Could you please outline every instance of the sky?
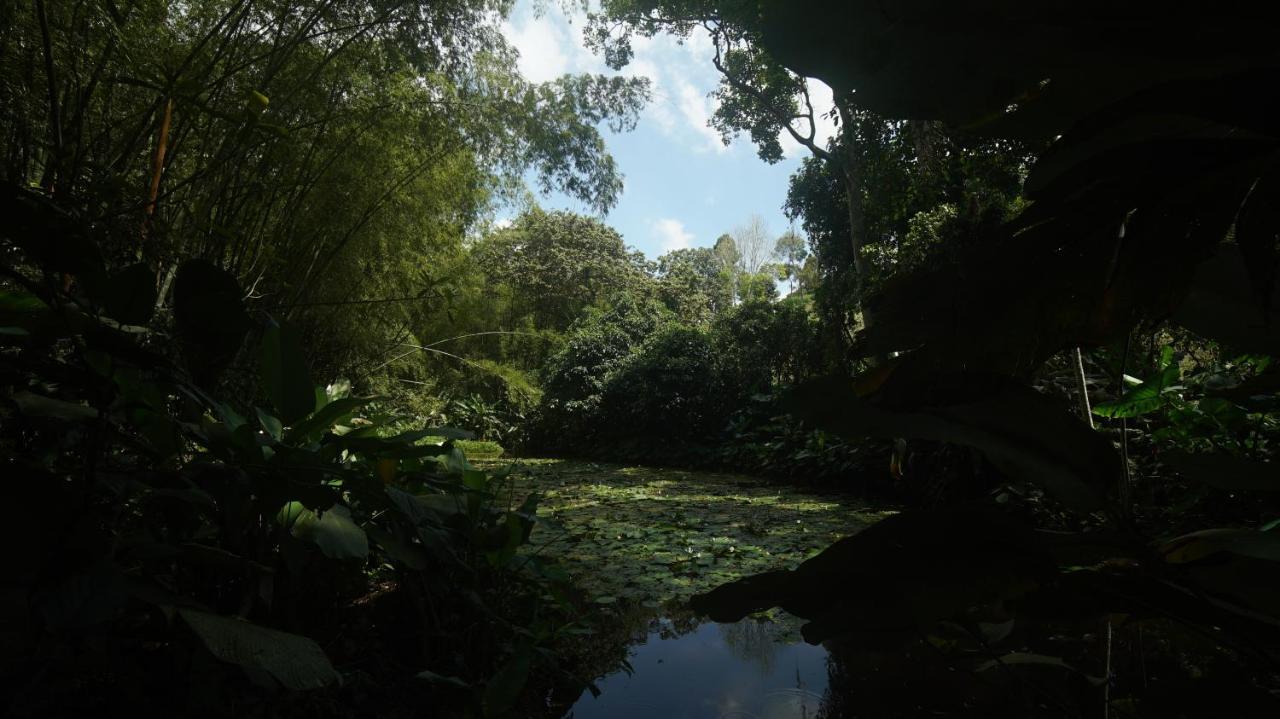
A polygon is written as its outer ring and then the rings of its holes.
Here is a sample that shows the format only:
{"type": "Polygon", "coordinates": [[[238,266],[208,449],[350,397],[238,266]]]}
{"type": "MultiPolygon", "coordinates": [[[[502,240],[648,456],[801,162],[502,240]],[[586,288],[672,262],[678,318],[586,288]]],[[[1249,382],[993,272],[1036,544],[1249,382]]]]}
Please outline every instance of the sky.
{"type": "MultiPolygon", "coordinates": [[[[532,0],[521,0],[503,30],[520,55],[519,70],[529,80],[541,83],[566,73],[638,74],[650,78],[653,98],[631,133],[614,133],[601,126],[607,146],[625,177],[624,189],[616,207],[603,219],[621,233],[626,243],[643,251],[651,260],[672,249],[712,246],[718,236],[745,222],[752,213],[762,216],[775,237],[790,226],[782,210],[789,178],[808,151],[784,136],[785,161],[770,165],[759,159],[749,137],[743,135],[726,147],[707,121],[716,108],[710,94],[719,83],[710,40],[704,35],[694,36],[682,44],[672,37],[635,38],[633,62],[620,73],[610,70],[601,59],[585,47],[581,36],[586,17],[566,15],[559,3],[546,3],[539,13],[532,0]]],[[[582,203],[558,193],[537,196],[543,209],[566,209],[587,214],[591,212],[582,203]]],[[[816,111],[821,112],[829,107],[830,90],[816,81],[811,81],[816,111]]],[[[818,137],[822,143],[834,130],[830,125],[819,128],[818,137]]]]}

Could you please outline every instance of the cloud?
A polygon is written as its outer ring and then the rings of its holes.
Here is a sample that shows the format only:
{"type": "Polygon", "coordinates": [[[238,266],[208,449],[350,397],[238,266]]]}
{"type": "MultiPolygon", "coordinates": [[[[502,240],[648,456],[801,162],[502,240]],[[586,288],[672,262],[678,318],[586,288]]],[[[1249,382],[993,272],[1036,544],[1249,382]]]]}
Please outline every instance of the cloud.
{"type": "Polygon", "coordinates": [[[712,100],[690,83],[682,79],[678,79],[679,109],[688,124],[704,141],[695,148],[700,151],[710,150],[721,153],[726,152],[729,148],[723,142],[718,131],[708,125],[709,118],[714,111],[712,100]]]}
{"type": "MultiPolygon", "coordinates": [[[[626,77],[649,77],[653,96],[642,117],[642,122],[698,152],[712,151],[722,153],[728,150],[715,130],[706,125],[715,107],[707,96],[719,81],[711,60],[713,49],[707,33],[700,31],[683,40],[664,34],[632,38],[633,59],[618,73],[626,77]]],[[[567,16],[559,4],[550,4],[539,14],[529,2],[521,2],[503,27],[504,36],[519,53],[517,64],[522,76],[533,82],[546,82],[572,72],[612,73],[600,58],[584,46],[581,29],[586,19],[579,10],[567,16]]]]}
{"type": "Polygon", "coordinates": [[[537,17],[527,15],[519,18],[514,17],[504,24],[504,34],[519,54],[517,65],[522,75],[532,82],[545,82],[559,77],[569,70],[570,62],[566,49],[571,46],[562,29],[547,16],[537,17]]]}
{"type": "Polygon", "coordinates": [[[672,218],[663,218],[653,222],[652,231],[659,241],[660,253],[664,253],[679,249],[691,247],[694,237],[693,233],[689,232],[679,220],[672,218]]]}

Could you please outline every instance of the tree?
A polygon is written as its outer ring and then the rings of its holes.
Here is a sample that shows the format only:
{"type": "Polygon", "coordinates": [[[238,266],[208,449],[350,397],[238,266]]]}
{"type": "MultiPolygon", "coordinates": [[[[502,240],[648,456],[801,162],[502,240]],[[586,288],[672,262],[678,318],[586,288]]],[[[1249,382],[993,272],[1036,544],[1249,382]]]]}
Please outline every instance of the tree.
{"type": "Polygon", "coordinates": [[[782,261],[782,266],[781,278],[789,282],[789,291],[794,291],[800,270],[808,254],[805,239],[793,230],[789,230],[779,237],[775,244],[774,255],[782,261]]]}
{"type": "Polygon", "coordinates": [[[705,324],[732,306],[734,298],[734,285],[732,272],[722,264],[722,260],[713,248],[686,248],[672,251],[658,258],[656,271],[659,284],[659,293],[666,305],[670,308],[684,321],[691,324],[705,324]]]}
{"type": "MultiPolygon", "coordinates": [[[[1040,533],[1043,507],[1008,511],[997,504],[907,512],[837,544],[791,571],[751,577],[692,600],[695,610],[725,622],[776,604],[815,620],[801,630],[811,643],[837,637],[908,649],[924,627],[1004,604],[1009,619],[1059,640],[1064,623],[1101,626],[1111,636],[1114,612],[1125,606],[1132,621],[1172,619],[1239,657],[1213,681],[1242,677],[1243,694],[1272,684],[1280,601],[1250,589],[1278,585],[1280,565],[1224,537],[1267,541],[1251,516],[1232,528],[1206,529],[1167,539],[1195,525],[1184,511],[1134,517],[1128,425],[1103,434],[1027,381],[1055,354],[1080,345],[1117,347],[1114,382],[1121,381],[1136,324],[1166,318],[1238,352],[1280,352],[1276,328],[1280,175],[1275,162],[1280,135],[1264,109],[1275,89],[1263,81],[1280,62],[1273,18],[1237,8],[1087,2],[1064,9],[1002,0],[975,8],[943,2],[889,4],[869,1],[754,2],[770,53],[797,71],[823,78],[838,93],[856,88],[861,104],[887,116],[969,124],[991,134],[1048,143],[1025,182],[1031,206],[1011,220],[970,223],[971,238],[942,266],[921,265],[890,279],[872,298],[878,321],[863,333],[860,351],[897,353],[890,364],[853,380],[843,374],[797,389],[791,403],[806,419],[855,438],[867,433],[958,443],[984,454],[1001,482],[1032,482],[1085,532],[1040,533]],[[903,627],[900,637],[887,637],[885,628],[903,627]],[[872,594],[862,577],[877,577],[872,594]],[[886,620],[886,606],[902,612],[886,620]]],[[[1226,454],[1210,436],[1197,437],[1214,451],[1197,454],[1184,476],[1244,492],[1243,477],[1274,476],[1273,463],[1226,454]]],[[[968,208],[907,215],[914,240],[945,234],[968,208]]],[[[1162,702],[1133,683],[1124,701],[1145,713],[1162,714],[1162,702]]],[[[1140,386],[1145,397],[1179,376],[1177,366],[1164,362],[1163,375],[1140,386]]],[[[1121,680],[1086,698],[1110,708],[1121,680]]],[[[962,652],[1002,650],[977,634],[962,652]]],[[[1249,711],[1275,713],[1274,697],[1263,694],[1249,711]]],[[[1018,651],[1036,650],[1025,633],[1016,640],[1018,651]]],[[[1234,688],[1205,704],[1212,707],[1238,694],[1234,688]]]]}
{"type": "Polygon", "coordinates": [[[733,240],[738,253],[737,270],[744,275],[755,275],[760,273],[762,269],[773,257],[773,245],[766,222],[759,214],[752,214],[746,222],[734,228],[732,232],[733,240]]]}
{"type": "Polygon", "coordinates": [[[739,253],[735,242],[731,234],[725,233],[718,237],[713,247],[713,250],[721,265],[721,267],[726,269],[736,267],[739,260],[739,253]]]}
{"type": "Polygon", "coordinates": [[[504,288],[510,292],[504,325],[512,326],[520,316],[530,315],[536,327],[564,332],[589,307],[601,305],[609,298],[623,294],[647,277],[634,266],[633,257],[617,232],[599,220],[565,211],[546,212],[535,209],[520,215],[512,225],[480,240],[472,251],[474,260],[493,290],[504,288]]]}
{"type": "Polygon", "coordinates": [[[6,138],[0,173],[14,185],[39,187],[56,202],[84,209],[105,233],[104,251],[113,262],[144,261],[157,274],[161,307],[168,306],[176,266],[196,256],[230,269],[249,288],[256,308],[288,316],[303,326],[325,369],[372,367],[426,324],[426,300],[448,280],[431,270],[456,260],[466,233],[496,198],[518,192],[528,175],[545,188],[563,190],[601,213],[613,205],[621,188],[621,177],[597,127],[603,122],[621,131],[632,127],[649,93],[645,79],[569,75],[547,83],[530,83],[517,73],[514,52],[498,29],[511,4],[505,0],[421,2],[366,0],[131,2],[64,1],[5,4],[0,35],[0,136],[6,138]]]}
{"type": "Polygon", "coordinates": [[[715,94],[718,106],[710,122],[720,132],[726,143],[742,132],[748,133],[757,147],[760,158],[772,164],[784,157],[779,137],[782,133],[837,170],[846,196],[847,226],[855,277],[865,276],[864,243],[864,180],[852,128],[862,112],[855,100],[852,88],[842,88],[834,94],[834,108],[814,108],[808,79],[777,60],[761,41],[765,28],[760,21],[761,14],[754,3],[710,2],[703,0],[609,0],[590,20],[587,37],[613,67],[622,67],[632,58],[631,35],[651,36],[664,31],[685,38],[696,32],[706,33],[714,48],[713,64],[722,76],[715,94]],[[823,146],[818,139],[819,117],[825,115],[837,120],[840,135],[835,145],[823,146]]]}

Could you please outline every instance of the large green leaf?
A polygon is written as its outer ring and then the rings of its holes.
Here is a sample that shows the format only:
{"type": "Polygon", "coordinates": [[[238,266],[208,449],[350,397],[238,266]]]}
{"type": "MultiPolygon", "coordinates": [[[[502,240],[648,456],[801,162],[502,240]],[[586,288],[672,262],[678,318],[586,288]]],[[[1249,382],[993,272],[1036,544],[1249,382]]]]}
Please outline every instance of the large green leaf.
{"type": "Polygon", "coordinates": [[[340,677],[318,644],[309,638],[267,628],[244,621],[181,607],[177,613],[195,633],[214,656],[223,661],[267,672],[284,687],[295,690],[315,689],[338,681],[340,677]]]}
{"type": "Polygon", "coordinates": [[[369,550],[368,538],[364,530],[352,520],[348,509],[341,505],[335,505],[320,513],[304,508],[300,510],[292,507],[292,502],[287,512],[288,517],[292,518],[291,532],[295,538],[315,544],[325,556],[335,559],[366,559],[369,550]]]}
{"type": "Polygon", "coordinates": [[[290,325],[272,322],[265,331],[262,342],[261,359],[261,374],[263,386],[274,407],[286,425],[290,425],[312,414],[316,406],[315,386],[306,362],[300,339],[295,328],[290,325]]]}
{"type": "Polygon", "coordinates": [[[1249,529],[1210,529],[1189,533],[1164,542],[1158,548],[1168,561],[1179,564],[1193,562],[1221,553],[1228,553],[1246,557],[1280,562],[1280,534],[1249,529]]]}
{"type": "Polygon", "coordinates": [[[97,409],[78,403],[50,398],[27,391],[21,391],[13,394],[13,400],[24,416],[52,418],[67,421],[85,421],[97,418],[99,414],[97,409]]]}
{"type": "Polygon", "coordinates": [[[1167,393],[1176,387],[1181,375],[1177,364],[1171,364],[1115,400],[1096,404],[1092,409],[1093,413],[1103,417],[1114,418],[1127,418],[1139,416],[1158,410],[1169,401],[1167,393]]]}
{"type": "Polygon", "coordinates": [[[298,421],[284,434],[288,442],[304,441],[311,439],[332,427],[349,419],[354,412],[377,398],[373,397],[367,398],[344,397],[331,400],[325,404],[319,409],[305,418],[298,421]]]}

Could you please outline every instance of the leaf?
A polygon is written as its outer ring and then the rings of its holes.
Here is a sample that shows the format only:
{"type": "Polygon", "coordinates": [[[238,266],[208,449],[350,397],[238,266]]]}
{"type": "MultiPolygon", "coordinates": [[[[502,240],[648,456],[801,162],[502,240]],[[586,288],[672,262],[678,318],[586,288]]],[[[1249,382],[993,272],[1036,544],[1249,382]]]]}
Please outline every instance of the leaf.
{"type": "Polygon", "coordinates": [[[468,682],[458,677],[442,675],[428,670],[424,670],[415,675],[415,676],[434,684],[439,684],[463,690],[470,690],[471,686],[468,682]]]}
{"type": "Polygon", "coordinates": [[[376,397],[360,398],[345,397],[332,399],[315,412],[293,424],[285,434],[287,442],[304,442],[327,430],[336,424],[340,424],[348,420],[353,413],[370,402],[376,400],[376,397]]]}
{"type": "Polygon", "coordinates": [[[292,326],[272,322],[265,331],[262,342],[261,363],[261,372],[264,389],[285,424],[291,425],[313,413],[316,401],[314,384],[307,366],[298,334],[292,326]]]}
{"type": "Polygon", "coordinates": [[[212,654],[220,660],[250,669],[265,671],[283,686],[293,690],[315,689],[339,681],[340,677],[318,644],[310,638],[271,629],[243,621],[186,608],[178,608],[177,613],[196,634],[212,654]]]}
{"type": "Polygon", "coordinates": [[[349,397],[352,389],[351,381],[344,378],[337,378],[330,384],[325,387],[325,395],[329,403],[339,399],[343,399],[349,397]]]}
{"type": "Polygon", "coordinates": [[[387,556],[413,570],[421,571],[428,566],[427,558],[421,547],[404,542],[388,532],[372,524],[367,530],[368,536],[380,547],[384,550],[387,556]]]}
{"type": "Polygon", "coordinates": [[[0,290],[0,323],[3,327],[4,334],[16,336],[22,336],[29,335],[41,318],[47,316],[49,307],[35,295],[25,292],[18,291],[0,290]]]}
{"type": "Polygon", "coordinates": [[[1106,490],[1117,485],[1121,469],[1120,459],[1109,441],[1050,398],[1008,380],[971,373],[920,377],[898,370],[868,398],[859,397],[852,382],[838,377],[811,381],[796,388],[786,402],[792,413],[816,426],[856,441],[871,436],[916,438],[960,444],[980,449],[999,469],[1011,477],[1039,485],[1071,509],[1085,513],[1103,509],[1106,490]]]}
{"type": "Polygon", "coordinates": [[[1222,552],[1269,561],[1280,561],[1280,535],[1251,529],[1209,529],[1190,533],[1164,542],[1158,549],[1168,562],[1178,564],[1190,563],[1222,552]]]}
{"type": "Polygon", "coordinates": [[[1106,678],[1096,677],[1087,674],[1058,657],[1022,652],[1012,652],[995,659],[984,662],[975,667],[974,672],[981,672],[1003,666],[1046,666],[1064,669],[1084,677],[1091,684],[1098,687],[1106,683],[1106,678]]]}
{"type": "Polygon", "coordinates": [[[365,531],[351,520],[350,511],[342,505],[336,505],[319,514],[308,509],[303,509],[292,523],[291,533],[297,538],[315,544],[325,556],[335,559],[365,559],[368,554],[368,539],[365,531]]]}
{"type": "Polygon", "coordinates": [[[1280,466],[1220,453],[1206,454],[1195,454],[1179,451],[1170,451],[1161,456],[1164,462],[1186,477],[1220,489],[1239,490],[1280,491],[1280,466]]]}
{"type": "Polygon", "coordinates": [[[498,717],[513,707],[528,679],[533,656],[533,648],[528,645],[522,645],[508,662],[502,666],[486,684],[482,701],[484,717],[498,717]]]}
{"type": "Polygon", "coordinates": [[[280,419],[272,415],[261,408],[254,408],[263,430],[276,441],[280,441],[282,437],[283,427],[280,419]]]}
{"type": "Polygon", "coordinates": [[[211,386],[236,355],[251,324],[242,302],[244,294],[233,275],[205,260],[188,260],[178,268],[174,288],[174,317],[183,357],[199,385],[211,386]]]}
{"type": "Polygon", "coordinates": [[[1128,418],[1140,416],[1158,410],[1167,403],[1166,393],[1178,387],[1177,383],[1180,378],[1180,370],[1176,364],[1169,364],[1156,374],[1115,400],[1094,405],[1091,411],[1097,415],[1110,418],[1128,418]]]}
{"type": "MultiPolygon", "coordinates": [[[[1242,208],[1237,219],[1235,237],[1250,277],[1255,298],[1265,307],[1265,300],[1274,294],[1277,269],[1277,233],[1280,228],[1280,172],[1273,171],[1259,179],[1242,208]]],[[[1271,316],[1269,320],[1280,321],[1280,317],[1271,316]]]]}
{"type": "Polygon", "coordinates": [[[53,587],[34,596],[40,613],[49,630],[59,634],[78,633],[110,620],[118,614],[127,605],[126,578],[120,567],[108,561],[101,561],[84,570],[70,574],[53,587]]]}
{"type": "Polygon", "coordinates": [[[1271,295],[1260,302],[1253,294],[1250,274],[1240,248],[1232,242],[1220,245],[1213,257],[1198,266],[1186,298],[1172,316],[1172,320],[1201,336],[1213,339],[1242,352],[1280,355],[1280,287],[1273,285],[1271,295]]]}
{"type": "Polygon", "coordinates": [[[97,409],[77,403],[54,399],[26,391],[21,391],[13,394],[13,400],[23,414],[30,417],[41,417],[57,419],[65,421],[85,421],[97,418],[99,414],[97,409]]]}
{"type": "Polygon", "coordinates": [[[136,263],[110,276],[106,282],[102,298],[103,308],[107,316],[124,325],[146,325],[154,312],[157,296],[155,272],[146,263],[136,263]]]}

